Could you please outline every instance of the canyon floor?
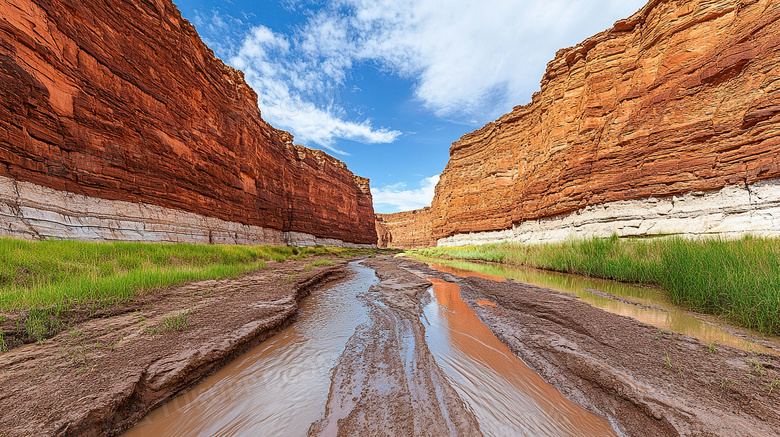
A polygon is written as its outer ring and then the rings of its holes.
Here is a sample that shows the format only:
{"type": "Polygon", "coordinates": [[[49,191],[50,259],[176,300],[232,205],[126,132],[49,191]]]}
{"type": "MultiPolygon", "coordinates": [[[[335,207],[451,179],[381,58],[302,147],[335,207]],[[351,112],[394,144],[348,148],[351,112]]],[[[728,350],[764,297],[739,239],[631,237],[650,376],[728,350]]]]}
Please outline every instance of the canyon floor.
{"type": "MultiPolygon", "coordinates": [[[[570,294],[515,281],[451,275],[412,260],[379,257],[364,259],[360,265],[375,271],[377,280],[359,298],[367,310],[367,318],[350,337],[333,368],[327,402],[321,406],[321,420],[306,425],[310,435],[502,435],[481,419],[481,413],[438,358],[428,311],[432,287],[455,286],[463,300],[493,334],[519,358],[558,392],[542,392],[541,400],[556,398],[561,405],[571,401],[586,412],[589,427],[567,435],[598,435],[600,427],[613,428],[617,435],[780,435],[780,415],[775,407],[780,396],[780,373],[775,356],[751,353],[719,344],[716,349],[690,337],[665,331],[593,307],[570,294]]],[[[81,323],[42,344],[27,345],[0,355],[0,436],[29,435],[117,435],[155,408],[196,386],[205,377],[294,322],[301,298],[336,281],[348,281],[357,274],[347,259],[334,259],[336,266],[306,267],[306,261],[279,262],[237,279],[198,282],[144,298],[119,312],[81,323]],[[166,320],[187,310],[187,325],[179,330],[166,328],[166,320]]],[[[576,407],[559,407],[552,416],[576,407]]],[[[491,388],[481,387],[488,400],[491,388]]]]}

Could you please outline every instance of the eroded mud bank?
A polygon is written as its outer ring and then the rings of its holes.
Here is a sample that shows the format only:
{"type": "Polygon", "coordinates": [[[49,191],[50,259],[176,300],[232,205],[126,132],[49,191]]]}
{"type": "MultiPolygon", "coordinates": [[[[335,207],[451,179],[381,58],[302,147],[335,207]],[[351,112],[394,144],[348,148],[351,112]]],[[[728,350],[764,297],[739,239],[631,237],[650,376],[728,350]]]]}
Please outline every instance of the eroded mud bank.
{"type": "Polygon", "coordinates": [[[747,352],[719,344],[713,351],[709,345],[687,336],[659,330],[630,318],[609,313],[594,307],[567,293],[510,280],[499,281],[478,277],[460,277],[434,270],[422,263],[404,260],[396,262],[403,268],[459,285],[463,297],[492,331],[535,371],[567,397],[589,411],[607,417],[619,432],[626,435],[651,436],[695,435],[742,436],[780,435],[780,415],[776,409],[780,391],[772,388],[772,381],[780,380],[780,373],[773,356],[747,352]]]}
{"type": "Polygon", "coordinates": [[[477,421],[472,412],[455,391],[427,347],[424,328],[419,318],[422,309],[421,300],[430,286],[430,282],[398,268],[387,261],[370,260],[365,264],[375,270],[381,282],[364,297],[369,308],[369,321],[358,328],[346,347],[334,371],[325,417],[310,428],[309,435],[331,436],[336,435],[443,435],[476,436],[481,435],[477,421]]]}
{"type": "Polygon", "coordinates": [[[266,268],[237,279],[199,282],[169,290],[141,300],[125,313],[81,323],[42,344],[27,345],[0,355],[0,432],[1,436],[60,435],[98,436],[114,435],[131,426],[154,408],[190,389],[205,377],[289,324],[296,314],[299,300],[321,285],[346,276],[343,261],[332,267],[306,268],[306,261],[289,261],[281,264],[273,263],[266,268]],[[183,331],[166,331],[163,327],[165,317],[188,311],[187,326],[183,331]]]}
{"type": "MultiPolygon", "coordinates": [[[[283,329],[299,311],[299,300],[318,286],[335,279],[362,284],[345,297],[356,301],[362,318],[350,322],[333,352],[333,364],[321,366],[329,385],[309,410],[319,411],[319,421],[277,411],[274,421],[301,421],[295,429],[310,435],[529,435],[550,432],[556,435],[697,435],[780,435],[780,414],[774,408],[780,397],[779,370],[772,357],[720,345],[713,349],[702,341],[665,331],[592,306],[567,293],[498,277],[460,276],[432,269],[420,262],[382,258],[362,261],[371,280],[356,278],[354,266],[321,267],[309,272],[302,261],[278,264],[239,279],[196,283],[149,299],[144,309],[85,323],[41,345],[29,345],[0,356],[0,406],[2,435],[110,435],[119,433],[155,407],[183,392],[208,393],[195,384],[261,341],[283,329]],[[165,316],[192,309],[186,331],[155,333],[165,316]]],[[[221,431],[259,429],[255,424],[270,420],[258,403],[272,405],[285,395],[283,383],[278,394],[255,384],[230,380],[225,387],[252,387],[240,403],[218,405],[215,411],[206,401],[180,419],[202,430],[218,427],[221,431]]],[[[242,373],[268,379],[276,367],[289,368],[286,356],[242,373]]],[[[350,317],[323,306],[311,329],[328,318],[350,317]]],[[[277,351],[289,355],[289,342],[280,341],[277,351]]],[[[342,293],[332,283],[318,293],[342,293]]],[[[232,401],[236,394],[225,392],[223,397],[232,401]]],[[[251,361],[245,353],[238,365],[251,361]]]]}

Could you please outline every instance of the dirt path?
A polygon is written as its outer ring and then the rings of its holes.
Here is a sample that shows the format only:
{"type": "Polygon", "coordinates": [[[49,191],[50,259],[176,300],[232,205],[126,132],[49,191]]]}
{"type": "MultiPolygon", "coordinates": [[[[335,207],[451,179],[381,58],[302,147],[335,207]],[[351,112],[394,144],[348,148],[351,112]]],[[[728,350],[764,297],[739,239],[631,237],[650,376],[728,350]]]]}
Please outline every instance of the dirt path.
{"type": "Polygon", "coordinates": [[[430,269],[424,264],[402,259],[395,264],[428,276],[459,284],[463,298],[474,308],[482,321],[518,356],[567,397],[587,410],[606,417],[622,434],[636,436],[711,435],[726,436],[757,436],[780,435],[780,413],[776,408],[780,399],[780,374],[775,357],[749,353],[719,344],[714,351],[708,345],[689,337],[659,330],[626,317],[615,315],[590,306],[570,294],[509,280],[502,282],[476,277],[462,278],[430,269]],[[489,301],[497,305],[480,305],[477,300],[489,301]]]}
{"type": "Polygon", "coordinates": [[[143,298],[113,315],[80,323],[42,344],[31,344],[0,354],[0,436],[65,435],[94,436],[115,435],[135,423],[149,411],[191,388],[203,378],[287,325],[293,320],[301,298],[320,285],[345,276],[344,260],[338,260],[334,267],[305,267],[311,260],[270,263],[266,268],[237,279],[198,282],[143,298]],[[186,328],[180,331],[164,329],[165,318],[188,311],[186,328]]]}
{"type": "Polygon", "coordinates": [[[428,349],[423,326],[419,319],[422,308],[421,301],[431,283],[396,267],[389,261],[369,260],[363,264],[375,270],[381,282],[363,298],[369,307],[369,322],[360,326],[348,343],[334,372],[324,419],[312,425],[308,435],[346,436],[369,435],[393,435],[397,436],[436,435],[481,436],[476,418],[456,392],[428,349]]]}

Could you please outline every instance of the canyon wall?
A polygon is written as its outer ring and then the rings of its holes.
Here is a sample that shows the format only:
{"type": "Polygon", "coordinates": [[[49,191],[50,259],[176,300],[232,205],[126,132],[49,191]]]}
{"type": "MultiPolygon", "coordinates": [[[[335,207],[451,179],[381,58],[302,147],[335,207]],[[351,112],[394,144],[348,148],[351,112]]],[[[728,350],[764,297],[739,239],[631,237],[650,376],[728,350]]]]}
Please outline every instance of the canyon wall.
{"type": "Polygon", "coordinates": [[[292,135],[274,128],[262,120],[255,93],[245,82],[242,73],[222,63],[201,41],[196,31],[169,0],[80,1],[76,0],[0,0],[0,236],[146,240],[270,244],[340,244],[373,246],[377,242],[372,201],[367,179],[356,177],[341,162],[323,152],[292,144],[292,135]]]}
{"type": "Polygon", "coordinates": [[[432,217],[430,208],[426,208],[419,210],[390,214],[377,214],[377,224],[378,244],[380,248],[408,248],[412,249],[436,246],[436,241],[433,237],[432,228],[432,217]]]}
{"type": "MultiPolygon", "coordinates": [[[[780,237],[780,51],[780,2],[769,0],[651,0],[640,12],[574,47],[559,51],[542,79],[541,88],[528,105],[516,107],[510,113],[453,143],[449,161],[440,179],[431,208],[432,237],[440,245],[465,245],[507,240],[535,243],[590,236],[707,235],[739,236],[747,233],[780,237]]],[[[404,229],[388,229],[394,241],[403,241],[404,229]]]]}

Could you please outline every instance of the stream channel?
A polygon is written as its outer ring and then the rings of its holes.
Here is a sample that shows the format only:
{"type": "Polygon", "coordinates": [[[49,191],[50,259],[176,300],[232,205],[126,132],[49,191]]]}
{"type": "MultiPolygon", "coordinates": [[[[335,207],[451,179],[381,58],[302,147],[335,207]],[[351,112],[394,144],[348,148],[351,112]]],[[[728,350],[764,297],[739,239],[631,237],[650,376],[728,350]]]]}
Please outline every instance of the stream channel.
{"type": "MultiPolygon", "coordinates": [[[[127,437],[184,435],[191,436],[265,435],[270,436],[305,436],[311,424],[323,417],[331,382],[331,374],[352,335],[360,325],[367,322],[367,307],[361,297],[379,282],[374,271],[358,262],[352,262],[348,278],[327,285],[304,299],[294,323],[208,378],[189,392],[174,399],[153,411],[123,435],[127,437]]],[[[493,335],[461,297],[458,285],[429,277],[433,284],[421,315],[428,347],[458,393],[475,414],[484,435],[552,435],[577,436],[616,435],[607,421],[580,408],[568,400],[529,368],[493,335]]],[[[616,283],[522,269],[486,269],[482,264],[430,262],[432,268],[459,276],[476,275],[499,281],[510,278],[576,293],[584,300],[604,310],[633,317],[643,322],[703,339],[748,349],[763,350],[763,346],[735,336],[715,324],[684,313],[658,298],[656,291],[616,283]],[[592,288],[619,296],[648,307],[616,301],[583,290],[592,288]]]]}

